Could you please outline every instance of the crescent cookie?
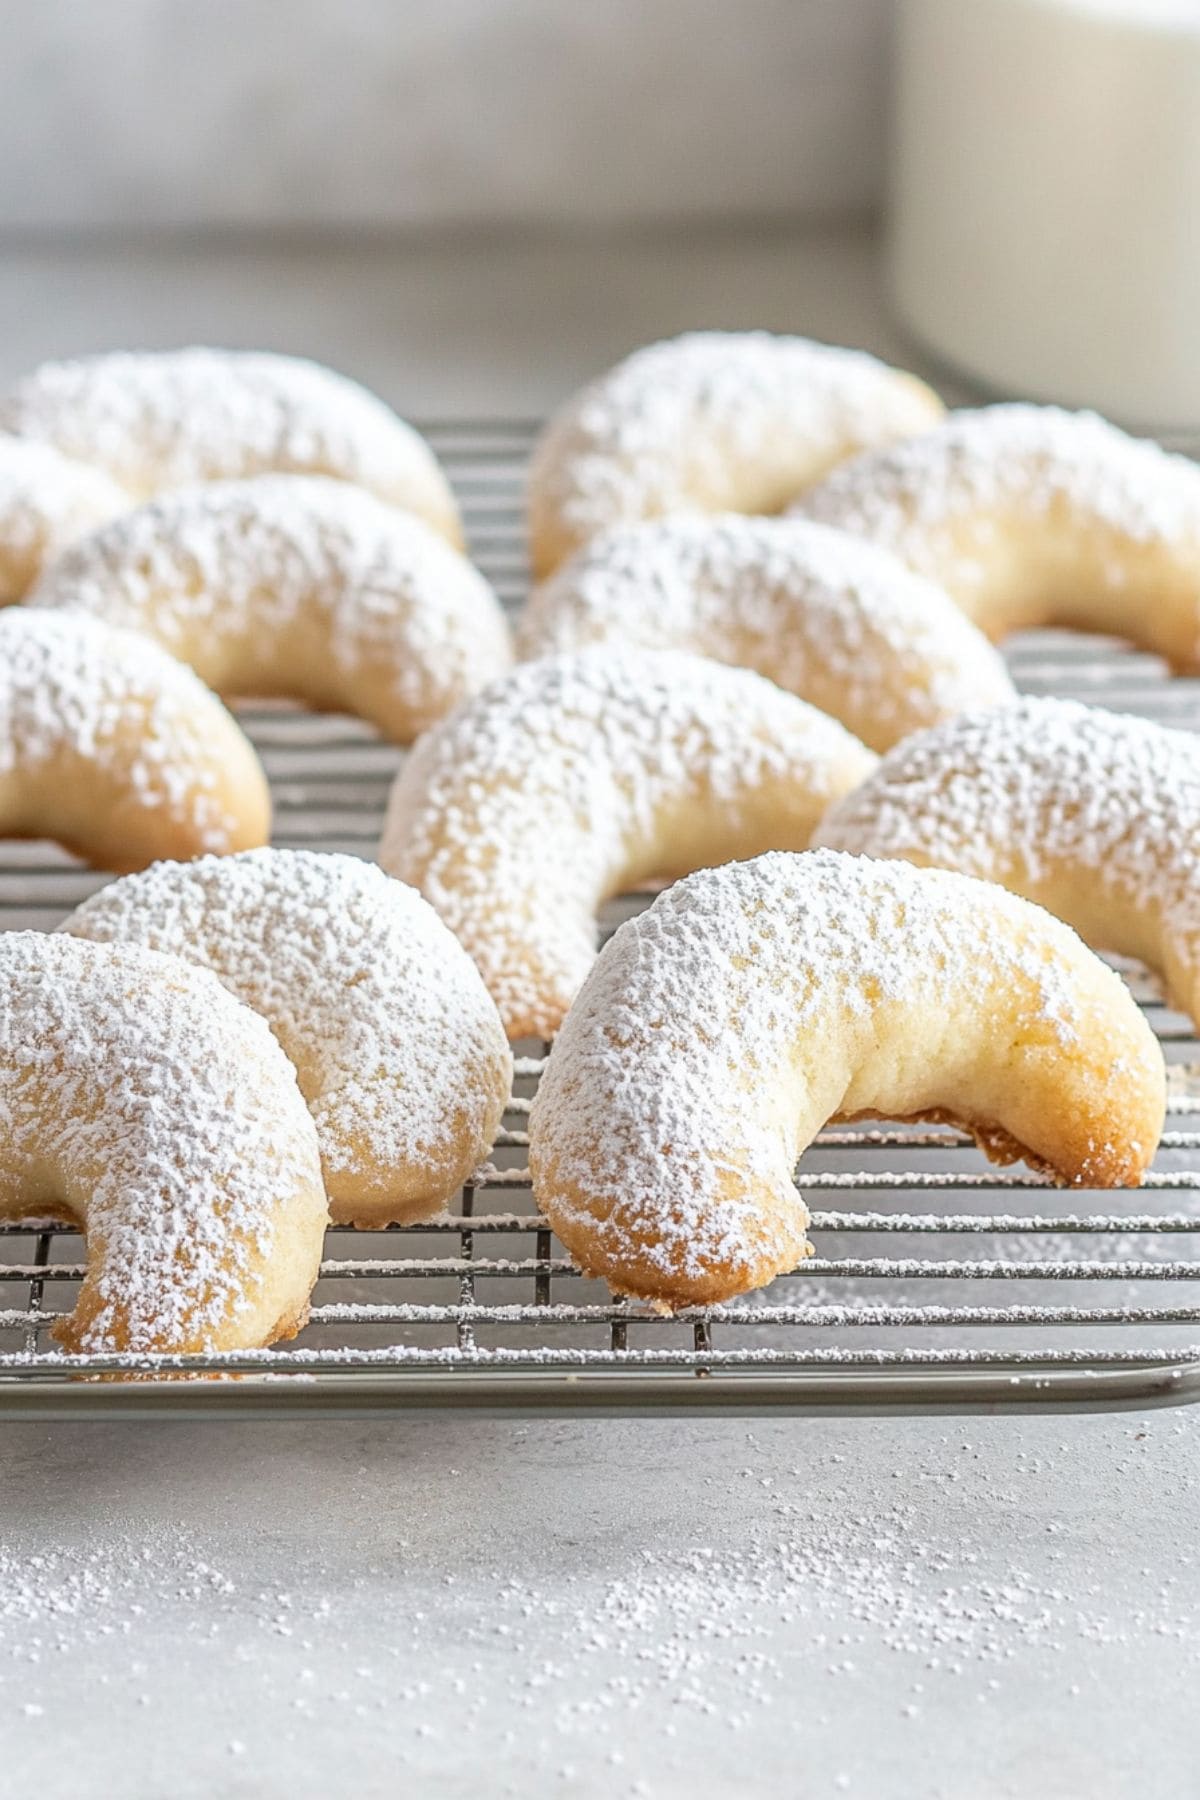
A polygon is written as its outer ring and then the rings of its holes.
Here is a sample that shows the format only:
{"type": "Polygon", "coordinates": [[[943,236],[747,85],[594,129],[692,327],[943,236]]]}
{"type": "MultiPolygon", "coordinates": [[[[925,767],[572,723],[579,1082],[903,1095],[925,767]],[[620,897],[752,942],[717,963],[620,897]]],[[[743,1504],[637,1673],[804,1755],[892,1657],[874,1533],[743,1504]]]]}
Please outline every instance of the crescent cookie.
{"type": "Polygon", "coordinates": [[[876,764],[873,755],[837,723],[756,675],[677,652],[631,653],[595,650],[528,663],[494,684],[420,741],[393,786],[380,852],[383,868],[420,889],[477,962],[511,1038],[553,1035],[595,958],[597,909],[602,900],[647,879],[756,853],[767,846],[803,847],[826,806],[865,777],[876,764]]]}
{"type": "Polygon", "coordinates": [[[62,928],[79,937],[170,952],[210,969],[239,999],[265,1017],[293,1065],[316,1127],[333,1219],[372,1227],[435,1214],[478,1165],[494,1141],[511,1086],[512,1059],[499,1017],[471,960],[429,905],[414,891],[355,857],[264,848],[236,857],[161,864],[102,889],[73,913],[62,928]]]}
{"type": "Polygon", "coordinates": [[[837,849],[952,868],[999,883],[1045,906],[1099,947],[1141,959],[1162,972],[1174,1002],[1200,1023],[1200,738],[1125,715],[1062,700],[1029,697],[1005,713],[970,715],[918,735],[897,747],[859,789],[835,804],[814,835],[837,849]]]}
{"type": "Polygon", "coordinates": [[[328,475],[364,487],[390,503],[419,515],[456,546],[463,540],[458,510],[445,477],[423,438],[359,383],[307,359],[263,352],[189,348],[159,352],[113,352],[41,365],[0,395],[0,430],[49,443],[68,456],[103,470],[135,501],[167,488],[275,471],[328,475]]]}
{"type": "Polygon", "coordinates": [[[209,851],[223,853],[262,844],[270,833],[270,802],[266,779],[255,752],[230,715],[190,670],[138,635],[99,622],[18,607],[0,613],[0,836],[54,839],[96,867],[119,871],[139,868],[160,857],[188,858],[209,851]]]}
{"type": "Polygon", "coordinates": [[[0,605],[20,600],[36,580],[45,565],[70,542],[129,506],[128,496],[102,471],[66,457],[50,445],[0,435],[0,605]]]}
{"type": "Polygon", "coordinates": [[[671,1307],[721,1302],[794,1268],[806,1253],[807,1212],[793,1184],[797,1159],[830,1117],[952,1118],[963,1122],[995,1161],[1023,1156],[1074,1185],[1103,1187],[1138,1184],[1158,1142],[1165,1108],[1165,1071],[1156,1041],[1120,979],[1056,919],[1007,892],[964,876],[820,852],[770,856],[689,876],[620,928],[594,965],[553,1049],[529,1118],[534,1198],[578,1266],[622,1291],[671,1307]]]}
{"type": "Polygon", "coordinates": [[[889,367],[866,353],[770,333],[709,331],[688,334],[640,349],[574,396],[548,424],[534,450],[528,487],[531,554],[535,574],[546,575],[583,543],[610,527],[679,512],[775,513],[836,463],[870,446],[926,430],[943,412],[938,396],[913,376],[889,367]]]}
{"type": "Polygon", "coordinates": [[[1190,460],[1128,436],[1095,415],[1018,403],[951,414],[940,427],[907,443],[869,452],[836,471],[796,503],[796,512],[880,543],[950,592],[966,613],[993,639],[1030,626],[1057,625],[1121,636],[1162,655],[1178,673],[1200,668],[1200,469],[1190,460]]]}
{"type": "Polygon", "coordinates": [[[717,660],[753,669],[840,720],[873,749],[884,750],[906,734],[973,707],[1009,704],[1016,695],[1001,657],[944,592],[885,552],[842,533],[800,520],[723,515],[711,517],[680,516],[615,529],[593,540],[535,589],[518,625],[521,654],[532,656],[608,642],[691,650],[717,660]]]}
{"type": "Polygon", "coordinates": [[[70,548],[53,564],[28,603],[80,612],[143,631],[192,667],[210,686],[228,696],[281,696],[360,716],[395,741],[408,742],[511,662],[509,630],[499,602],[482,575],[423,522],[346,483],[312,476],[270,475],[179,490],[124,514],[70,548]]]}
{"type": "Polygon", "coordinates": [[[206,972],[143,949],[94,945],[32,932],[0,933],[0,1218],[63,1216],[79,1223],[87,1238],[87,1270],[74,1311],[55,1324],[54,1334],[70,1352],[182,1352],[251,1349],[295,1334],[306,1321],[327,1219],[315,1133],[286,1057],[264,1023],[206,972]]]}

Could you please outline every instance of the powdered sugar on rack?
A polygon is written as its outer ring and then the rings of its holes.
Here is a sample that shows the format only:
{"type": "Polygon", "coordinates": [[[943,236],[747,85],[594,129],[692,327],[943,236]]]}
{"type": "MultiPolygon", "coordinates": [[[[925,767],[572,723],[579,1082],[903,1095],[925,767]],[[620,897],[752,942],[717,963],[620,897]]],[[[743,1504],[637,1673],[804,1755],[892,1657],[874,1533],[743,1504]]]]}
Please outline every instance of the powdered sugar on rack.
{"type": "MultiPolygon", "coordinates": [[[[622,1404],[670,1406],[672,1389],[701,1387],[713,1405],[753,1406],[741,1379],[760,1371],[803,1406],[810,1394],[837,1408],[835,1385],[851,1378],[864,1403],[885,1409],[898,1386],[936,1407],[952,1382],[956,1406],[972,1405],[962,1371],[989,1406],[1104,1404],[1192,1392],[1196,1364],[1171,1370],[1172,1346],[1200,1352],[1196,1325],[1151,1324],[1149,1313],[1194,1300],[1197,1228],[1200,1077],[1194,1033],[1167,1011],[1141,969],[1122,968],[1171,1058],[1170,1130],[1157,1167],[1140,1195],[1056,1194],[1030,1169],[986,1170],[958,1133],[932,1128],[844,1126],[822,1134],[800,1170],[820,1254],[761,1301],[797,1309],[944,1302],[948,1321],[917,1336],[899,1327],[879,1355],[903,1354],[899,1367],[862,1355],[886,1341],[867,1328],[742,1325],[734,1314],[642,1325],[638,1308],[613,1304],[596,1324],[565,1322],[559,1305],[573,1299],[605,1309],[605,1289],[578,1281],[528,1202],[520,1145],[496,1153],[505,1186],[489,1172],[466,1205],[414,1233],[330,1234],[317,1306],[379,1303],[376,1325],[333,1320],[252,1359],[253,1380],[156,1383],[170,1411],[205,1393],[283,1418],[354,1379],[355,1358],[370,1358],[354,1404],[401,1408],[431,1372],[452,1406],[460,1385],[483,1373],[500,1404],[520,1403],[520,1380],[598,1384],[634,1370],[622,1404]],[[1049,1300],[1119,1309],[1123,1322],[1070,1328],[1041,1305],[1036,1326],[955,1324],[964,1301],[995,1310],[1049,1300]],[[456,1325],[389,1322],[388,1305],[437,1302],[454,1311],[459,1293],[472,1296],[476,1354],[458,1347],[456,1325]],[[525,1304],[520,1324],[490,1326],[481,1307],[525,1304]],[[714,1350],[741,1358],[716,1380],[702,1378],[714,1350]],[[1146,1277],[1169,1264],[1179,1273],[1174,1285],[1146,1277]],[[938,1275],[967,1261],[971,1281],[938,1275]]],[[[372,850],[398,755],[347,720],[286,714],[271,706],[242,714],[272,773],[279,841],[372,850]]],[[[31,1325],[70,1304],[71,1284],[55,1271],[80,1267],[84,1247],[72,1233],[21,1234],[0,1226],[0,1300],[19,1324],[0,1333],[0,1412],[32,1399],[47,1415],[67,1405],[105,1417],[120,1383],[78,1380],[98,1363],[49,1357],[50,1334],[31,1325]]],[[[481,564],[496,586],[518,598],[517,503],[530,433],[525,426],[474,421],[430,430],[433,444],[462,489],[481,564]]],[[[1122,688],[1120,703],[1185,719],[1197,691],[1186,679],[1167,686],[1157,665],[1086,639],[1044,636],[1018,645],[1014,668],[1069,692],[1104,681],[1122,688]]],[[[54,926],[96,881],[41,845],[10,847],[0,886],[0,919],[6,927],[54,926]]],[[[544,1056],[517,1058],[518,1093],[526,1106],[544,1056]]],[[[57,1689],[31,1690],[22,1675],[20,1698],[44,1703],[51,1724],[57,1689]]],[[[680,1624],[680,1643],[707,1629],[705,1611],[680,1624]]],[[[726,1616],[725,1589],[709,1587],[715,1616],[726,1616]]],[[[794,1666],[787,1661],[781,1699],[794,1692],[794,1666]]],[[[627,912],[627,902],[604,909],[607,926],[627,912]]],[[[389,1730],[394,1725],[396,1692],[388,1686],[389,1730]]],[[[545,1610],[537,1589],[520,1601],[545,1610]]],[[[134,1359],[110,1360],[128,1374],[134,1359]]],[[[531,1663],[520,1658],[522,1688],[531,1663]]]]}

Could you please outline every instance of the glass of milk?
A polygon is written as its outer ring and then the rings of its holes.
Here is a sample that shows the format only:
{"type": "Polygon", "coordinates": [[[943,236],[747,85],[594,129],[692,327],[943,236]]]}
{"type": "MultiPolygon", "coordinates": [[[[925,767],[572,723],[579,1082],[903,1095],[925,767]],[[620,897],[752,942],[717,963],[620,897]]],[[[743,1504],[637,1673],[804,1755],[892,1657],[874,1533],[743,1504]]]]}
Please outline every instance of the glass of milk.
{"type": "Polygon", "coordinates": [[[1135,427],[1200,430],[1200,0],[900,0],[889,244],[890,277],[895,304],[909,329],[940,358],[995,391],[1102,410],[1135,427]]]}

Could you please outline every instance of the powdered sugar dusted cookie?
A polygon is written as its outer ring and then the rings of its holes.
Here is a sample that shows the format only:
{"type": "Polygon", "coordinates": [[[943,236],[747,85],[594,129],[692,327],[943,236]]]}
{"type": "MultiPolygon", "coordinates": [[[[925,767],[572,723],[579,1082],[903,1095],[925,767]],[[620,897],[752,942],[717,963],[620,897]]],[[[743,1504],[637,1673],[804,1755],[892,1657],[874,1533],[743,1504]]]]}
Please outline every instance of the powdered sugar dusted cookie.
{"type": "Polygon", "coordinates": [[[1200,467],[1151,443],[1131,438],[1095,415],[1018,403],[950,414],[940,426],[910,441],[866,453],[831,474],[796,503],[796,513],[869,538],[948,590],[972,620],[993,639],[1029,626],[1058,625],[1118,635],[1159,653],[1179,672],[1200,669],[1200,467]]]}
{"type": "Polygon", "coordinates": [[[806,1254],[807,1213],[793,1183],[798,1157],[829,1118],[873,1115],[960,1120],[999,1161],[1022,1155],[1080,1187],[1137,1185],[1157,1146],[1166,1102],[1163,1056],[1125,986],[1065,925],[1025,900],[961,875],[820,852],[770,855],[689,876],[620,928],[597,960],[554,1045],[530,1117],[530,1161],[535,1199],[580,1267],[623,1291],[672,1307],[720,1302],[792,1269],[806,1254]]]}
{"type": "Polygon", "coordinates": [[[67,1350],[91,1352],[197,1352],[254,1348],[294,1334],[305,1323],[328,1221],[315,1133],[287,1058],[264,1022],[203,970],[141,948],[87,944],[52,935],[5,932],[0,941],[0,1218],[61,1215],[79,1223],[86,1235],[87,1270],[74,1310],[54,1327],[67,1350]]]}
{"type": "Polygon", "coordinates": [[[1029,698],[1003,714],[973,714],[913,737],[893,750],[861,787],[835,804],[815,834],[818,841],[842,850],[958,869],[1023,893],[1067,921],[1095,946],[1140,958],[1162,972],[1175,1003],[1200,1023],[1200,737],[1126,715],[1058,699],[1029,698]]]}
{"type": "Polygon", "coordinates": [[[494,1140],[511,1086],[512,1060],[498,1014],[473,963],[434,911],[415,891],[355,857],[265,848],[242,856],[158,865],[104,888],[75,911],[64,928],[77,936],[112,943],[135,943],[201,963],[268,1022],[294,1065],[317,1130],[333,1218],[369,1226],[433,1215],[483,1159],[494,1140]]]}
{"type": "Polygon", "coordinates": [[[230,696],[281,696],[365,718],[394,741],[407,742],[510,664],[509,630],[497,598],[479,571],[420,520],[343,481],[284,474],[193,487],[168,494],[120,516],[59,557],[30,597],[29,605],[79,612],[142,631],[189,664],[215,689],[230,696]]]}
{"type": "Polygon", "coordinates": [[[48,444],[0,435],[0,605],[22,599],[44,568],[67,545],[130,505],[128,495],[102,471],[71,459],[48,444]]]}
{"type": "Polygon", "coordinates": [[[416,513],[457,546],[462,530],[448,485],[425,441],[378,398],[350,379],[307,359],[257,351],[188,348],[161,352],[118,352],[44,363],[0,394],[0,430],[52,445],[67,456],[103,471],[136,502],[166,489],[200,482],[277,471],[327,475],[362,486],[394,505],[416,513]]]}
{"type": "Polygon", "coordinates": [[[872,544],[806,521],[725,514],[711,517],[682,516],[617,528],[592,540],[535,589],[518,625],[520,653],[531,657],[604,643],[690,650],[726,663],[750,667],[837,718],[872,748],[883,751],[906,734],[968,709],[1011,703],[1016,695],[1000,655],[945,593],[872,544]]]}
{"type": "Polygon", "coordinates": [[[136,633],[83,617],[71,617],[19,607],[0,612],[0,835],[53,838],[99,868],[136,869],[160,857],[192,857],[208,851],[224,853],[264,843],[270,831],[270,803],[266,780],[254,749],[229,714],[188,668],[136,633]]]}
{"type": "Polygon", "coordinates": [[[597,907],[603,899],[648,879],[759,852],[767,845],[804,846],[822,811],[875,767],[872,754],[837,723],[756,675],[678,652],[621,652],[600,649],[519,666],[421,740],[393,787],[379,856],[384,868],[419,887],[475,959],[512,1038],[555,1033],[595,956],[597,907]]]}
{"type": "Polygon", "coordinates": [[[613,526],[680,512],[777,512],[839,461],[866,448],[925,430],[942,414],[941,402],[926,385],[864,353],[768,332],[696,332],[641,348],[573,397],[549,423],[533,453],[529,486],[530,541],[535,574],[546,575],[582,544],[613,526]]]}

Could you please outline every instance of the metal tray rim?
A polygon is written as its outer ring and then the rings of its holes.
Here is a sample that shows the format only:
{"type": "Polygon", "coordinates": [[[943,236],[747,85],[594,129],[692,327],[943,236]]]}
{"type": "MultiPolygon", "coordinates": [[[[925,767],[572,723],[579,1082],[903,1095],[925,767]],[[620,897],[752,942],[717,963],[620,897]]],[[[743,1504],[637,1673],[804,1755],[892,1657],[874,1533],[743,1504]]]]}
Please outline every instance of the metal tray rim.
{"type": "Polygon", "coordinates": [[[94,1420],[100,1418],[286,1419],[315,1416],[346,1418],[366,1414],[400,1419],[453,1408],[497,1416],[535,1416],[562,1411],[615,1416],[772,1411],[788,1415],[1020,1413],[1133,1409],[1200,1402],[1200,1364],[1162,1364],[1113,1369],[1079,1367],[1014,1372],[1011,1368],[877,1372],[823,1370],[817,1375],[731,1371],[501,1371],[463,1366],[453,1370],[323,1372],[318,1375],[248,1376],[230,1380],[132,1380],[11,1377],[0,1380],[0,1420],[94,1420]]]}

